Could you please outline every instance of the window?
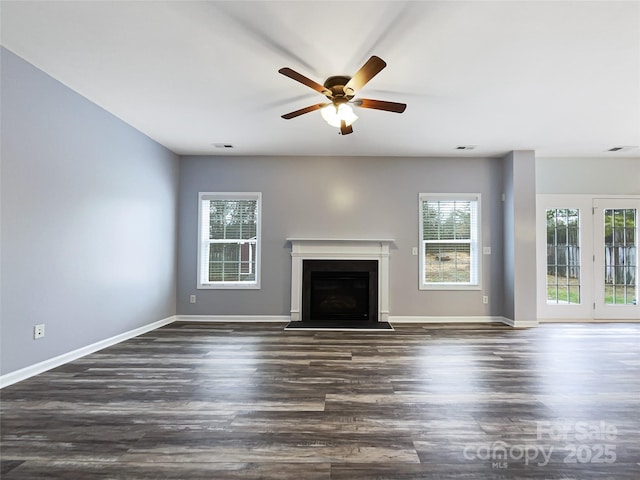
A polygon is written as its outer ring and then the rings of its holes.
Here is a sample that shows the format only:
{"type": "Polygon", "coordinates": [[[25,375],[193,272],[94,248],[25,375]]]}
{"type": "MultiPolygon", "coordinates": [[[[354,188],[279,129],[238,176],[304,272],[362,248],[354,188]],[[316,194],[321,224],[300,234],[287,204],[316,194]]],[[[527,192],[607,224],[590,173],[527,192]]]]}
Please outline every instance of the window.
{"type": "Polygon", "coordinates": [[[604,209],[604,305],[637,305],[636,277],[637,267],[637,252],[636,232],[638,223],[636,217],[638,212],[633,208],[617,209],[604,209]]]}
{"type": "Polygon", "coordinates": [[[260,288],[260,227],[261,193],[199,193],[200,218],[199,231],[198,288],[260,288]]]}
{"type": "Polygon", "coordinates": [[[446,195],[434,194],[420,194],[420,238],[421,242],[420,265],[420,289],[479,289],[479,257],[478,253],[480,194],[467,195],[463,194],[446,195]]]}
{"type": "Polygon", "coordinates": [[[579,209],[553,208],[546,209],[547,239],[547,265],[546,278],[547,304],[581,304],[580,259],[580,213],[579,209]]]}

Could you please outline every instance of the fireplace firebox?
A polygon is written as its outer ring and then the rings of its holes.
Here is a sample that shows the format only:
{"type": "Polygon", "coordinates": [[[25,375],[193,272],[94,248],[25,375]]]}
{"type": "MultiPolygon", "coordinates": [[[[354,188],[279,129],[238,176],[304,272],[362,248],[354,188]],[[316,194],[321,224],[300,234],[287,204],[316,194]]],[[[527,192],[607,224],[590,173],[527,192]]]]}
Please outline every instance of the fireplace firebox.
{"type": "Polygon", "coordinates": [[[367,322],[378,321],[378,260],[303,260],[302,299],[302,321],[326,321],[330,322],[341,321],[360,321],[367,322]]]}

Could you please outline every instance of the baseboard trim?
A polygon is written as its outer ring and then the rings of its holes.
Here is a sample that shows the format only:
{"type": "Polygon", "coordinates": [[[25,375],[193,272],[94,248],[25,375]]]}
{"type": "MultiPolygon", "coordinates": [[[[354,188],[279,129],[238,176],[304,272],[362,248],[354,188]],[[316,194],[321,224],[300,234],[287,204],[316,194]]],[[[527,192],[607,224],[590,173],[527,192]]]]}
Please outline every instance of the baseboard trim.
{"type": "Polygon", "coordinates": [[[100,350],[172,323],[177,320],[175,316],[172,316],[97,342],[49,359],[0,376],[0,389],[11,385],[65,364],[100,350]]]}
{"type": "MultiPolygon", "coordinates": [[[[408,323],[420,323],[437,324],[452,323],[459,324],[482,323],[496,323],[505,324],[517,328],[525,328],[534,327],[539,324],[535,321],[525,321],[515,322],[505,317],[499,316],[389,316],[388,322],[393,324],[408,323]]],[[[176,322],[229,323],[240,322],[254,323],[283,322],[291,322],[291,316],[283,315],[178,315],[174,318],[176,322]]]]}
{"type": "Polygon", "coordinates": [[[255,323],[282,322],[291,322],[291,316],[265,315],[179,315],[175,317],[177,322],[207,322],[214,323],[227,322],[231,323],[236,322],[251,322],[255,323]]]}
{"type": "MultiPolygon", "coordinates": [[[[394,316],[389,316],[388,323],[429,323],[433,324],[454,323],[462,324],[463,323],[499,323],[514,326],[512,321],[500,316],[394,316]]],[[[239,322],[255,323],[282,322],[291,322],[291,316],[265,315],[176,315],[176,322],[230,323],[239,322]]]]}
{"type": "Polygon", "coordinates": [[[531,328],[539,326],[539,324],[537,320],[533,320],[523,321],[514,320],[504,317],[503,318],[503,323],[512,327],[517,328],[531,328]]]}
{"type": "Polygon", "coordinates": [[[587,323],[599,323],[603,324],[608,323],[639,323],[640,320],[636,319],[599,319],[579,318],[581,319],[573,318],[542,318],[538,319],[539,324],[546,323],[565,323],[569,324],[574,323],[574,324],[587,323]]]}
{"type": "Polygon", "coordinates": [[[431,324],[454,323],[458,324],[467,323],[506,323],[506,319],[504,317],[496,316],[389,316],[389,322],[398,324],[401,323],[427,323],[431,324]]]}

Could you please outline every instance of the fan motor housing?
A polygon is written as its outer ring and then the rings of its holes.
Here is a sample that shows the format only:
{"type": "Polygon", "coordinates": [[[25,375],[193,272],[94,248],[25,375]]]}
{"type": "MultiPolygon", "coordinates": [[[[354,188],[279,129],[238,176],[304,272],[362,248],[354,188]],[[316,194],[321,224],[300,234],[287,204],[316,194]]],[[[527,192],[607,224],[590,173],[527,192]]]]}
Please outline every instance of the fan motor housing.
{"type": "Polygon", "coordinates": [[[326,96],[334,101],[342,97],[348,100],[352,98],[354,94],[348,95],[346,93],[344,87],[352,78],[348,76],[331,76],[326,79],[323,86],[330,90],[332,93],[332,97],[326,96]]]}

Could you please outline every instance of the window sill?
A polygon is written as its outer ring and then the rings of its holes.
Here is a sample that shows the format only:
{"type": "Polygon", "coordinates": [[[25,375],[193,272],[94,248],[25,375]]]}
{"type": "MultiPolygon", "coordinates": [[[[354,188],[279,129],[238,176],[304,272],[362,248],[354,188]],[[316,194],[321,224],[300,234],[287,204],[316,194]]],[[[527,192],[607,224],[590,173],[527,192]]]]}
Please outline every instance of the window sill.
{"type": "Polygon", "coordinates": [[[227,283],[205,284],[198,284],[196,288],[200,290],[217,289],[232,289],[239,290],[256,289],[260,289],[260,285],[256,283],[246,284],[241,283],[225,282],[227,283]]]}
{"type": "Polygon", "coordinates": [[[419,286],[419,290],[426,291],[478,291],[482,289],[480,285],[476,284],[471,285],[469,284],[460,285],[454,284],[439,284],[427,285],[421,284],[419,286]]]}

